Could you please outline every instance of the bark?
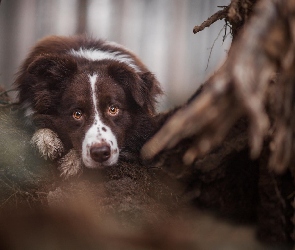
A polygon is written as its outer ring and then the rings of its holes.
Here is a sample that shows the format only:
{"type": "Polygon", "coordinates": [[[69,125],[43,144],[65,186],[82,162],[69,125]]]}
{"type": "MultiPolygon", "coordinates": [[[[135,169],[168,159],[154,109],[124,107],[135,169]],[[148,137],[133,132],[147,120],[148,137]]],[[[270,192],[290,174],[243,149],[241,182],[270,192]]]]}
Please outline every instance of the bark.
{"type": "Polygon", "coordinates": [[[196,157],[206,154],[223,140],[238,119],[245,115],[249,121],[249,138],[252,158],[258,157],[262,149],[264,138],[268,135],[273,138],[270,166],[279,172],[286,170],[291,159],[293,147],[292,132],[292,92],[294,68],[294,12],[294,1],[275,1],[265,0],[259,2],[251,18],[239,36],[232,45],[226,61],[218,71],[204,83],[202,92],[185,107],[179,110],[163,127],[154,138],[146,144],[142,151],[144,158],[151,158],[165,148],[171,148],[184,138],[193,136],[195,140],[193,147],[189,148],[184,156],[184,161],[189,164],[193,162],[196,157]],[[277,100],[273,100],[270,92],[272,88],[276,88],[277,100]],[[269,111],[277,110],[268,115],[266,108],[268,104],[269,111]],[[273,81],[277,73],[280,79],[273,81]],[[289,145],[286,150],[284,145],[289,145]]]}
{"type": "MultiPolygon", "coordinates": [[[[260,0],[255,7],[249,9],[255,1],[232,0],[230,5],[223,9],[229,13],[225,19],[231,23],[234,39],[225,62],[203,85],[201,90],[183,107],[173,114],[152,139],[142,148],[142,156],[146,159],[160,159],[167,154],[171,156],[168,162],[175,162],[174,155],[170,153],[173,148],[178,148],[178,155],[183,153],[183,162],[178,164],[179,170],[167,169],[175,178],[189,180],[193,199],[199,207],[215,208],[220,212],[226,203],[226,211],[239,203],[238,198],[251,200],[249,196],[254,197],[256,191],[260,197],[252,203],[260,211],[256,214],[258,225],[258,233],[262,240],[269,242],[289,242],[294,235],[290,222],[293,213],[292,202],[294,195],[294,136],[295,119],[294,108],[294,82],[295,63],[294,59],[295,25],[295,5],[293,0],[260,0]],[[249,166],[253,164],[242,152],[246,152],[249,145],[250,157],[258,160],[257,171],[252,171],[251,176],[245,176],[244,180],[257,179],[250,186],[257,186],[257,190],[250,193],[239,192],[236,187],[248,188],[244,182],[230,187],[229,182],[236,182],[241,172],[249,170],[249,166]],[[231,173],[233,169],[232,164],[236,164],[238,169],[236,179],[231,173]],[[234,139],[246,134],[242,144],[236,143],[234,139]],[[247,122],[246,126],[239,127],[241,119],[247,122]],[[231,156],[239,156],[240,160],[236,163],[231,156]],[[234,198],[226,198],[229,192],[234,198]],[[252,12],[252,16],[248,20],[248,14],[252,12]],[[210,178],[210,186],[205,185],[210,178]],[[205,199],[208,195],[215,198],[205,199]],[[184,148],[184,142],[188,142],[184,148]]],[[[172,164],[161,163],[164,168],[172,164]]],[[[220,13],[215,17],[220,18],[220,13]]],[[[201,24],[205,27],[208,23],[201,24]]],[[[210,18],[206,21],[212,22],[210,18]]]]}

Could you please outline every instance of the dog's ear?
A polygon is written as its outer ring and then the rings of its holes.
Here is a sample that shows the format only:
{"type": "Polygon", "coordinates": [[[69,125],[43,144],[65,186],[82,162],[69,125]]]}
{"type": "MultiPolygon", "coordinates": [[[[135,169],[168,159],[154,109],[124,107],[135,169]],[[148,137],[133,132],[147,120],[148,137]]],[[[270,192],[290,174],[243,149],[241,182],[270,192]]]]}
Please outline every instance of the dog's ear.
{"type": "Polygon", "coordinates": [[[142,97],[141,98],[143,101],[143,107],[144,107],[152,114],[156,113],[155,112],[157,101],[156,97],[163,94],[163,93],[160,87],[160,85],[154,74],[148,71],[148,72],[143,73],[139,74],[142,84],[143,82],[143,87],[135,88],[134,91],[134,96],[140,94],[138,93],[143,93],[142,97]]]}
{"type": "Polygon", "coordinates": [[[27,70],[30,74],[34,75],[38,78],[43,80],[54,81],[61,81],[66,78],[72,75],[76,72],[77,68],[77,64],[76,63],[71,57],[67,56],[44,55],[38,57],[28,66],[27,70]]]}
{"type": "Polygon", "coordinates": [[[52,110],[55,110],[55,104],[60,101],[60,95],[65,86],[64,82],[68,79],[72,77],[77,70],[77,65],[75,61],[68,56],[43,55],[38,57],[27,67],[24,82],[28,82],[28,86],[30,86],[31,90],[31,96],[29,97],[35,110],[38,110],[39,113],[48,113],[52,110]]]}
{"type": "Polygon", "coordinates": [[[154,75],[150,72],[136,73],[130,70],[125,64],[121,63],[117,63],[109,66],[109,74],[118,82],[119,82],[128,93],[131,94],[136,103],[147,112],[151,114],[155,114],[155,107],[157,102],[156,99],[157,95],[162,94],[159,84],[154,75]]]}

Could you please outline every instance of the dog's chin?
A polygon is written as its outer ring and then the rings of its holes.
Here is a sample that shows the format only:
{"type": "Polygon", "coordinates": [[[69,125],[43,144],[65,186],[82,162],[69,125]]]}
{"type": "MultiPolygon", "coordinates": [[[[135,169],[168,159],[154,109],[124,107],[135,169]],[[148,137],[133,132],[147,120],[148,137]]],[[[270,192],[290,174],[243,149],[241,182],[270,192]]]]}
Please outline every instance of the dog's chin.
{"type": "Polygon", "coordinates": [[[93,161],[94,160],[84,159],[83,158],[83,163],[86,168],[93,169],[104,169],[108,167],[113,166],[117,164],[118,159],[111,159],[102,163],[93,161]]]}

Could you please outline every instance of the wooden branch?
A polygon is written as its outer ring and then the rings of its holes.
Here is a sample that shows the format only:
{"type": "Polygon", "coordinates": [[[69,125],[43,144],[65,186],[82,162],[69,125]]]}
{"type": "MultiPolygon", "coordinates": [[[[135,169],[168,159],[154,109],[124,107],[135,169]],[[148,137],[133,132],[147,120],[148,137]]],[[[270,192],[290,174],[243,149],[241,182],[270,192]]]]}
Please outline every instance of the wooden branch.
{"type": "Polygon", "coordinates": [[[200,25],[194,27],[193,32],[195,34],[203,30],[207,27],[208,27],[214,23],[219,20],[221,20],[227,17],[227,13],[228,13],[229,6],[228,6],[223,9],[217,12],[210,17],[200,25]]]}
{"type": "Polygon", "coordinates": [[[205,28],[210,26],[217,21],[220,20],[224,19],[230,23],[231,27],[231,31],[234,38],[240,29],[248,18],[252,11],[252,7],[256,2],[256,0],[231,0],[231,3],[227,6],[223,6],[222,5],[223,9],[217,12],[210,17],[200,25],[194,27],[193,32],[195,34],[205,29],[205,28]]]}
{"type": "Polygon", "coordinates": [[[283,67],[285,61],[289,62],[287,68],[293,66],[293,61],[287,60],[291,54],[289,49],[293,48],[294,38],[290,34],[292,30],[287,28],[293,23],[287,18],[292,16],[292,1],[288,0],[280,1],[272,0],[263,0],[256,6],[254,15],[249,21],[240,35],[232,45],[227,59],[223,66],[207,81],[201,94],[186,107],[178,111],[148,143],[142,149],[143,158],[152,158],[162,150],[171,148],[184,138],[191,137],[195,138],[194,146],[187,150],[184,156],[184,161],[188,164],[192,163],[196,158],[209,152],[221,142],[238,119],[245,114],[249,120],[249,138],[252,157],[257,157],[261,150],[264,138],[270,126],[270,121],[265,109],[269,84],[274,74],[283,67]],[[289,4],[290,8],[286,8],[289,4]]]}

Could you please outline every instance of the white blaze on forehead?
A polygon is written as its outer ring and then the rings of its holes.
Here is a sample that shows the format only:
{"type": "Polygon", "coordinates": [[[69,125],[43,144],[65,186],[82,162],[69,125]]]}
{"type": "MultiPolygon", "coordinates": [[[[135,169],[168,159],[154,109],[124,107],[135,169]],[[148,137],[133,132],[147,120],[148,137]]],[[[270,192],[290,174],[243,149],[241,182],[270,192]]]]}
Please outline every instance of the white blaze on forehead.
{"type": "Polygon", "coordinates": [[[97,104],[97,99],[95,94],[96,92],[95,93],[95,88],[97,77],[97,75],[95,74],[93,75],[89,75],[90,83],[91,86],[92,100],[95,112],[95,115],[98,115],[97,105],[98,103],[97,104]]]}
{"type": "Polygon", "coordinates": [[[133,68],[136,72],[140,72],[141,71],[139,67],[135,64],[134,60],[128,55],[118,51],[110,52],[112,51],[104,51],[93,49],[85,49],[81,48],[78,50],[71,49],[70,54],[77,57],[81,57],[92,61],[109,60],[113,60],[127,64],[129,67],[133,68]]]}
{"type": "Polygon", "coordinates": [[[96,95],[96,87],[95,89],[97,79],[97,75],[95,74],[89,76],[92,98],[93,107],[94,115],[93,113],[94,119],[93,123],[85,135],[82,146],[82,159],[85,166],[91,168],[97,168],[103,166],[109,166],[114,164],[117,162],[119,155],[119,151],[116,137],[108,126],[103,123],[100,117],[98,109],[98,101],[96,95]],[[111,155],[109,159],[102,163],[95,162],[91,157],[90,150],[92,146],[99,144],[105,144],[109,146],[111,151],[111,155]]]}

